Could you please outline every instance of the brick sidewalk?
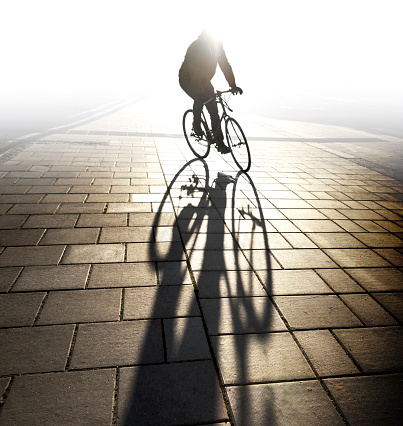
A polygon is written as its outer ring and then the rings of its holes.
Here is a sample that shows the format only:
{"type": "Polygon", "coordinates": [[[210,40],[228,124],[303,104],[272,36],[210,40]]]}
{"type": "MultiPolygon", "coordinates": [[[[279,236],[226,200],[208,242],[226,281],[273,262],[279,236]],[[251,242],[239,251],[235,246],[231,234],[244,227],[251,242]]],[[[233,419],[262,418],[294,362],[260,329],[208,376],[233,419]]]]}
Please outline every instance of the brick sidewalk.
{"type": "Polygon", "coordinates": [[[114,114],[66,131],[40,137],[17,155],[0,165],[0,385],[2,396],[1,425],[155,424],[172,425],[224,424],[231,421],[242,425],[399,424],[401,420],[402,381],[403,183],[358,164],[351,155],[339,154],[319,141],[328,138],[371,140],[375,136],[347,129],[268,120],[239,119],[250,139],[253,163],[249,175],[239,175],[231,158],[212,152],[205,162],[194,160],[182,137],[160,137],[164,133],[180,133],[168,123],[154,123],[134,105],[114,114]]]}

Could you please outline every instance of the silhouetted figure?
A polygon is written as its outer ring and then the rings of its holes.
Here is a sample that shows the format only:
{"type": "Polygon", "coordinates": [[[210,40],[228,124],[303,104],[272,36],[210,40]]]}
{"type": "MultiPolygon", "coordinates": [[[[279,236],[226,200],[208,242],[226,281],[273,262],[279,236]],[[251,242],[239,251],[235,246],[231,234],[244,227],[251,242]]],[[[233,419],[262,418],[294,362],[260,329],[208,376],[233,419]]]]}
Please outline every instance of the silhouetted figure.
{"type": "Polygon", "coordinates": [[[215,74],[216,70],[218,64],[232,90],[232,94],[243,93],[241,88],[237,87],[231,65],[229,64],[222,45],[208,29],[204,29],[200,36],[189,47],[186,53],[184,61],[179,72],[179,83],[183,90],[194,100],[193,111],[194,116],[193,129],[198,136],[202,136],[203,132],[201,126],[201,113],[203,108],[203,104],[212,98],[214,99],[206,104],[208,110],[211,118],[211,123],[218,150],[222,153],[227,153],[231,151],[223,144],[223,136],[220,125],[217,105],[215,101],[215,92],[213,87],[211,81],[215,74]]]}

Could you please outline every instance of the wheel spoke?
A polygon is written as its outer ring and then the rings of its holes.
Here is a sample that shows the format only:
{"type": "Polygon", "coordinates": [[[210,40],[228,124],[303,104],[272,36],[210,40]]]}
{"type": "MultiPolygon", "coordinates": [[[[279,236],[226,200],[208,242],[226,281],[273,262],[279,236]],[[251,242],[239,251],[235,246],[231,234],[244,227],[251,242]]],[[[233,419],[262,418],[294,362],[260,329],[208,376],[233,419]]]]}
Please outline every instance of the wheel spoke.
{"type": "Polygon", "coordinates": [[[231,149],[231,153],[235,162],[239,168],[243,171],[248,171],[251,164],[251,160],[249,147],[245,136],[239,124],[236,120],[232,118],[228,118],[226,122],[226,138],[228,144],[231,149]]]}

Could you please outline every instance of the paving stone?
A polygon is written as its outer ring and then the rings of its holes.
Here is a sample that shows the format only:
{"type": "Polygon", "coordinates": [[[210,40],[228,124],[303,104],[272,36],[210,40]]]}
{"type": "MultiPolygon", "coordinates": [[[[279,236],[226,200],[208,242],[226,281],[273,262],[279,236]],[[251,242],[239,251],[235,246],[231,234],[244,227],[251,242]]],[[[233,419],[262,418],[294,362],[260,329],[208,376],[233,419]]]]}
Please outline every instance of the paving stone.
{"type": "Polygon", "coordinates": [[[115,381],[115,370],[99,370],[97,371],[89,371],[62,373],[56,373],[16,377],[0,416],[0,422],[5,425],[20,424],[41,425],[50,424],[58,425],[111,424],[112,406],[115,381]]]}
{"type": "Polygon", "coordinates": [[[306,233],[327,232],[327,233],[332,232],[345,232],[342,228],[332,221],[330,220],[292,220],[293,224],[299,228],[302,232],[306,233]]]}
{"type": "MultiPolygon", "coordinates": [[[[152,210],[151,203],[139,203],[131,202],[132,201],[125,203],[109,203],[108,206],[108,213],[122,213],[143,212],[152,212],[152,210]]],[[[144,194],[147,195],[151,195],[149,194],[144,194]]]]}
{"type": "Polygon", "coordinates": [[[167,319],[163,320],[167,355],[167,362],[173,362],[207,359],[211,359],[211,356],[201,318],[195,317],[190,318],[181,318],[167,319]]]}
{"type": "Polygon", "coordinates": [[[174,424],[202,424],[213,423],[228,420],[227,414],[212,361],[197,361],[191,362],[124,368],[120,369],[117,425],[174,424]]]}
{"type": "Polygon", "coordinates": [[[120,263],[118,264],[102,264],[94,265],[90,277],[88,286],[91,288],[118,287],[154,286],[157,285],[157,276],[154,264],[144,263],[120,263]]]}
{"type": "Polygon", "coordinates": [[[5,246],[21,246],[36,245],[39,241],[45,230],[36,229],[28,230],[22,229],[16,230],[0,230],[0,245],[5,246]]]}
{"type": "Polygon", "coordinates": [[[59,204],[30,204],[15,204],[7,213],[13,215],[30,214],[54,214],[59,206],[59,204]]]}
{"type": "Polygon", "coordinates": [[[324,249],[324,252],[334,260],[339,266],[343,268],[370,267],[386,267],[391,265],[388,262],[371,250],[367,249],[324,249]]]}
{"type": "MultiPolygon", "coordinates": [[[[246,270],[251,268],[255,270],[259,274],[260,271],[264,271],[282,269],[282,268],[271,253],[267,250],[240,250],[236,249],[233,253],[236,253],[235,262],[233,260],[233,264],[230,269],[241,269],[246,270]],[[247,265],[243,259],[243,255],[247,259],[248,263],[247,265]]],[[[228,264],[228,260],[229,256],[226,256],[225,262],[225,266],[229,265],[228,264]]]]}
{"type": "Polygon", "coordinates": [[[398,247],[403,247],[403,241],[397,237],[392,234],[386,233],[358,233],[353,235],[362,242],[369,247],[395,247],[400,248],[398,247]]]}
{"type": "Polygon", "coordinates": [[[150,192],[149,187],[145,185],[140,185],[120,186],[113,186],[112,184],[111,190],[111,194],[123,194],[127,195],[133,193],[138,194],[143,193],[141,194],[146,194],[150,192]]]}
{"type": "Polygon", "coordinates": [[[23,268],[1,268],[0,271],[0,292],[5,292],[9,291],[9,290],[17,278],[20,273],[22,269],[23,268]]]}
{"type": "Polygon", "coordinates": [[[127,225],[127,214],[111,214],[81,214],[78,221],[76,226],[81,228],[92,227],[106,227],[123,226],[127,225]]]}
{"type": "Polygon", "coordinates": [[[118,202],[121,203],[125,203],[129,201],[129,195],[127,194],[117,194],[103,193],[99,193],[97,194],[90,194],[86,200],[87,203],[93,202],[96,203],[114,203],[118,202]]]}
{"type": "MultiPolygon", "coordinates": [[[[177,241],[181,241],[181,237],[179,233],[178,228],[174,227],[156,227],[158,228],[154,228],[155,237],[155,241],[158,242],[177,241]]],[[[136,229],[138,228],[133,228],[136,229]]]]}
{"type": "Polygon", "coordinates": [[[309,239],[308,237],[301,233],[284,233],[284,235],[283,235],[293,248],[317,248],[316,244],[309,239]]]}
{"type": "Polygon", "coordinates": [[[178,262],[157,262],[157,269],[158,281],[160,285],[172,285],[193,284],[192,280],[190,276],[188,266],[186,261],[182,261],[178,262]]]}
{"type": "Polygon", "coordinates": [[[101,234],[100,239],[100,243],[119,243],[142,242],[151,242],[154,240],[153,231],[152,227],[114,227],[112,228],[103,228],[101,234]]]}
{"type": "Polygon", "coordinates": [[[349,327],[361,327],[361,323],[336,295],[315,295],[313,296],[275,296],[274,301],[279,307],[289,324],[294,329],[332,328],[349,327]]]}
{"type": "Polygon", "coordinates": [[[25,267],[23,271],[11,291],[25,291],[56,290],[79,289],[84,289],[89,272],[90,265],[59,265],[57,266],[39,266],[41,267],[31,266],[25,267]]]}
{"type": "Polygon", "coordinates": [[[286,217],[291,220],[299,220],[310,219],[315,220],[322,219],[326,219],[326,216],[319,212],[319,211],[312,208],[298,209],[282,209],[284,208],[280,209],[281,213],[286,217]]]}
{"type": "Polygon", "coordinates": [[[276,208],[283,209],[310,209],[311,205],[305,201],[303,200],[287,200],[283,199],[283,200],[279,199],[279,200],[274,199],[273,201],[272,199],[272,203],[276,208]]]}
{"type": "Polygon", "coordinates": [[[99,232],[99,228],[73,228],[71,229],[48,229],[45,234],[41,240],[40,245],[72,244],[96,244],[99,232]]]}
{"type": "Polygon", "coordinates": [[[375,252],[384,258],[391,264],[397,267],[403,267],[403,255],[402,251],[403,249],[399,248],[398,250],[390,249],[374,249],[375,252]]]}
{"type": "Polygon", "coordinates": [[[291,221],[287,220],[282,220],[268,219],[269,223],[279,232],[284,233],[292,232],[293,233],[299,232],[299,230],[291,221]]]}
{"type": "MultiPolygon", "coordinates": [[[[97,244],[93,245],[72,245],[68,246],[64,255],[62,262],[64,264],[95,263],[103,263],[122,262],[124,261],[125,247],[123,244],[97,244]]],[[[0,261],[1,263],[1,256],[0,261]]]]}
{"type": "Polygon", "coordinates": [[[403,322],[403,293],[373,293],[372,295],[387,309],[401,322],[403,322]]]}
{"type": "Polygon", "coordinates": [[[61,215],[33,215],[29,216],[28,220],[24,223],[23,228],[41,228],[45,229],[54,228],[73,228],[77,221],[78,215],[71,214],[69,215],[61,215]]]}
{"type": "Polygon", "coordinates": [[[347,205],[340,201],[336,200],[309,200],[309,204],[316,209],[345,209],[347,205]]]}
{"type": "Polygon", "coordinates": [[[366,294],[349,294],[347,295],[341,295],[340,297],[361,320],[366,326],[395,325],[397,324],[397,321],[392,318],[373,298],[366,294]]]}
{"type": "Polygon", "coordinates": [[[403,364],[403,360],[401,355],[403,350],[403,332],[401,327],[391,327],[383,328],[373,327],[375,328],[336,330],[334,332],[365,372],[388,372],[401,371],[403,364]]]}
{"type": "Polygon", "coordinates": [[[377,213],[371,210],[357,210],[351,209],[349,210],[343,210],[343,214],[347,216],[349,219],[358,220],[382,220],[383,217],[377,213]]]}
{"type": "Polygon", "coordinates": [[[0,216],[0,229],[14,229],[19,228],[23,225],[26,220],[28,216],[26,215],[7,215],[5,216],[0,216]]]}
{"type": "MultiPolygon", "coordinates": [[[[249,270],[251,266],[248,261],[240,250],[194,250],[189,253],[189,258],[192,269],[196,271],[201,270],[209,271],[214,270],[220,270],[224,271],[235,270],[249,270]]],[[[264,259],[268,258],[270,254],[266,253],[264,259]]],[[[264,263],[264,267],[266,267],[266,263],[264,263]]]]}
{"type": "Polygon", "coordinates": [[[129,213],[129,226],[172,226],[175,222],[175,215],[172,213],[129,213]]]}
{"type": "Polygon", "coordinates": [[[29,326],[33,325],[35,319],[46,293],[23,293],[21,294],[6,294],[0,295],[0,327],[10,327],[29,326]]]}
{"type": "Polygon", "coordinates": [[[116,321],[119,319],[121,300],[121,289],[98,289],[95,290],[54,291],[50,293],[38,320],[38,325],[90,322],[111,321],[116,321]]]}
{"type": "Polygon", "coordinates": [[[0,204],[0,215],[5,215],[7,212],[12,206],[12,204],[0,204]]]}
{"type": "Polygon", "coordinates": [[[259,382],[291,380],[305,379],[315,377],[307,362],[298,347],[289,333],[269,333],[264,334],[224,335],[211,337],[214,352],[217,358],[224,382],[227,385],[259,383],[259,382]]]}
{"type": "MultiPolygon", "coordinates": [[[[402,226],[399,226],[398,223],[396,223],[389,221],[375,221],[376,224],[380,226],[385,230],[396,233],[400,232],[400,234],[403,230],[402,226]]],[[[397,220],[395,221],[401,220],[402,215],[400,215],[399,218],[394,219],[392,220],[397,220]]]]}
{"type": "Polygon", "coordinates": [[[94,181],[93,185],[120,185],[125,186],[130,185],[130,179],[124,179],[112,178],[108,179],[104,178],[96,178],[94,181]]]}
{"type": "Polygon", "coordinates": [[[115,322],[95,324],[83,324],[79,325],[76,341],[71,362],[70,368],[75,369],[120,366],[124,366],[140,364],[148,364],[164,362],[164,356],[162,330],[161,322],[156,320],[146,321],[115,322]]]}
{"type": "Polygon", "coordinates": [[[187,250],[239,250],[237,241],[231,234],[227,233],[217,234],[197,233],[191,234],[182,232],[181,235],[185,246],[187,250]]]}
{"type": "Polygon", "coordinates": [[[348,356],[342,347],[338,343],[328,330],[311,330],[307,331],[296,331],[295,336],[303,348],[309,359],[319,375],[323,377],[330,376],[346,375],[355,374],[359,374],[359,370],[348,356]]]}
{"type": "Polygon", "coordinates": [[[34,246],[30,247],[7,247],[0,255],[0,266],[17,266],[40,265],[55,265],[59,263],[65,248],[65,246],[34,246]]]}
{"type": "Polygon", "coordinates": [[[159,261],[179,261],[184,260],[185,257],[183,248],[180,242],[161,242],[157,243],[127,243],[127,261],[130,262],[159,261]]]}
{"type": "MultiPolygon", "coordinates": [[[[11,185],[13,184],[7,185],[7,183],[5,182],[1,182],[6,178],[2,178],[0,184],[0,192],[1,196],[0,197],[0,203],[5,203],[8,197],[7,196],[5,200],[2,200],[4,194],[5,195],[26,194],[30,187],[31,186],[23,186],[11,185]]],[[[9,203],[13,204],[12,197],[9,203]]]]}
{"type": "Polygon", "coordinates": [[[46,194],[44,198],[41,201],[41,203],[84,203],[86,196],[86,194],[46,194]]]}
{"type": "Polygon", "coordinates": [[[241,248],[246,249],[278,249],[291,248],[291,245],[287,241],[281,234],[277,233],[267,233],[261,234],[252,232],[250,233],[239,233],[234,236],[241,248]]]}
{"type": "Polygon", "coordinates": [[[57,186],[55,185],[51,186],[43,185],[39,185],[37,186],[33,186],[29,189],[28,194],[41,194],[39,195],[48,194],[67,194],[70,188],[70,186],[57,186]]]}
{"type": "Polygon", "coordinates": [[[293,249],[291,250],[271,250],[271,252],[278,262],[286,269],[296,269],[319,268],[335,268],[336,264],[324,253],[318,249],[293,249]]]}
{"type": "Polygon", "coordinates": [[[401,402],[402,398],[402,389],[401,385],[403,378],[402,374],[390,375],[362,377],[350,377],[325,380],[326,385],[334,397],[350,424],[361,424],[377,426],[381,424],[396,425],[401,424],[402,414],[401,402]]]}
{"type": "MultiPolygon", "coordinates": [[[[252,270],[247,271],[196,271],[194,275],[200,298],[231,297],[258,296],[267,296],[258,277],[252,270]]],[[[271,281],[265,279],[264,283],[270,283],[271,281]]],[[[264,274],[268,274],[266,270],[264,274]]]]}
{"type": "MultiPolygon", "coordinates": [[[[91,185],[93,180],[92,178],[80,178],[82,179],[76,178],[58,178],[54,185],[68,186],[77,185],[91,185]]],[[[76,171],[78,171],[77,168],[76,171]]]]}
{"type": "Polygon", "coordinates": [[[11,329],[0,329],[0,339],[2,343],[0,346],[0,374],[3,375],[60,371],[64,370],[73,334],[74,325],[64,325],[62,326],[38,327],[10,328],[11,329]]]}
{"type": "Polygon", "coordinates": [[[110,187],[111,186],[106,186],[82,185],[74,185],[70,188],[69,193],[72,194],[105,194],[109,193],[110,187]]]}
{"type": "Polygon", "coordinates": [[[331,293],[331,290],[319,276],[312,270],[273,270],[270,276],[266,282],[266,288],[268,293],[274,295],[318,294],[319,293],[331,293]]]}
{"type": "Polygon", "coordinates": [[[80,213],[91,214],[89,213],[101,214],[103,213],[106,205],[106,203],[65,203],[61,204],[58,210],[58,213],[63,214],[80,213]]]}
{"type": "MultiPolygon", "coordinates": [[[[21,195],[11,195],[11,190],[9,195],[1,195],[0,198],[0,202],[1,204],[5,203],[10,204],[23,204],[36,205],[43,197],[43,193],[38,195],[39,194],[24,194],[27,188],[22,188],[20,189],[25,189],[23,190],[21,195]]],[[[21,214],[19,213],[18,212],[19,208],[14,210],[18,210],[14,213],[12,214],[21,214]]],[[[17,192],[14,189],[13,193],[17,192]]],[[[3,193],[4,194],[4,190],[3,193]]]]}
{"type": "Polygon", "coordinates": [[[323,215],[329,219],[340,219],[338,220],[346,219],[346,218],[342,213],[337,210],[333,209],[319,209],[319,210],[323,215]]]}
{"type": "Polygon", "coordinates": [[[241,298],[202,299],[201,303],[203,313],[207,326],[210,335],[223,334],[261,333],[272,331],[286,331],[285,325],[278,314],[269,298],[267,297],[245,297],[241,298]]]}
{"type": "Polygon", "coordinates": [[[393,269],[381,268],[377,269],[373,268],[362,268],[358,269],[349,269],[348,272],[353,278],[369,292],[378,291],[386,291],[403,290],[403,273],[397,269],[393,269]]]}
{"type": "Polygon", "coordinates": [[[334,222],[339,226],[345,231],[350,232],[363,232],[367,229],[364,227],[360,226],[359,221],[353,222],[355,221],[340,219],[334,219],[334,222]]]}
{"type": "Polygon", "coordinates": [[[344,423],[318,381],[309,381],[251,385],[253,386],[232,386],[226,389],[237,425],[272,425],[287,426],[295,424],[308,426],[321,424],[334,425],[343,425],[344,423]]]}
{"type": "MultiPolygon", "coordinates": [[[[323,248],[365,248],[364,244],[349,234],[345,233],[308,233],[307,235],[318,247],[323,248]]],[[[354,234],[360,239],[358,236],[362,234],[354,234]]]]}
{"type": "Polygon", "coordinates": [[[123,317],[125,319],[171,318],[185,316],[198,316],[200,313],[197,305],[193,287],[189,285],[183,286],[168,286],[146,287],[125,289],[123,317]]]}
{"type": "Polygon", "coordinates": [[[364,292],[364,290],[354,281],[344,271],[340,269],[319,269],[315,272],[337,293],[351,293],[364,292]]]}
{"type": "MultiPolygon", "coordinates": [[[[379,225],[374,222],[375,221],[363,220],[356,220],[355,223],[357,224],[363,229],[368,232],[373,233],[387,233],[387,231],[379,225]]],[[[355,231],[350,231],[353,232],[363,232],[359,230],[355,231]]]]}

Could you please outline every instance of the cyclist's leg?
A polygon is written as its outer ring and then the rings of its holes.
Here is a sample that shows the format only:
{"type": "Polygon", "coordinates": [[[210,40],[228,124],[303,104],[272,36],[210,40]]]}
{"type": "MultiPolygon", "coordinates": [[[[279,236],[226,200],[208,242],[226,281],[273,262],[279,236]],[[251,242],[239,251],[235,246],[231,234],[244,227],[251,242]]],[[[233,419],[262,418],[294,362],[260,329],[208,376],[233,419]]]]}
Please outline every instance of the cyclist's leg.
{"type": "Polygon", "coordinates": [[[205,91],[206,97],[205,102],[210,99],[213,98],[211,101],[206,104],[206,107],[209,113],[211,121],[211,127],[215,136],[221,131],[220,121],[218,111],[217,104],[215,100],[215,93],[214,88],[211,83],[212,82],[208,82],[205,86],[205,91]]]}
{"type": "Polygon", "coordinates": [[[202,136],[203,132],[201,126],[201,115],[203,107],[203,103],[205,102],[205,97],[203,93],[203,86],[199,80],[191,77],[188,72],[179,74],[179,82],[182,89],[194,100],[193,107],[193,129],[198,136],[202,136]]]}
{"type": "Polygon", "coordinates": [[[208,99],[211,99],[213,96],[213,100],[207,103],[206,107],[210,115],[211,120],[211,124],[214,136],[214,141],[216,144],[218,151],[224,154],[229,153],[230,149],[224,144],[224,137],[222,132],[221,125],[217,104],[215,100],[215,95],[214,88],[209,81],[208,90],[209,95],[208,99]]]}

